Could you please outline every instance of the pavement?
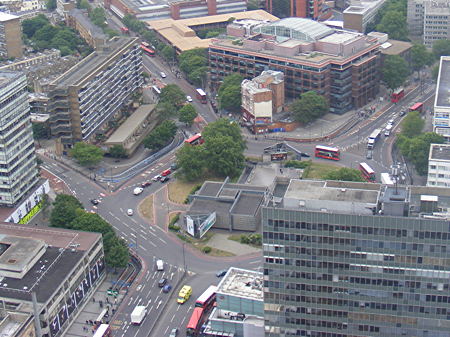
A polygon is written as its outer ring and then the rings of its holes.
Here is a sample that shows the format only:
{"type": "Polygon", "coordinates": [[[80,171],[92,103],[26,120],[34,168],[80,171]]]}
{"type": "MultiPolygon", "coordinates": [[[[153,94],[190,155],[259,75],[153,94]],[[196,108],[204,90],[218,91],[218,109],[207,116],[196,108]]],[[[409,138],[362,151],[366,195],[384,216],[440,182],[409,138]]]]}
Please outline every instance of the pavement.
{"type": "MultiPolygon", "coordinates": [[[[250,254],[261,253],[261,249],[244,244],[228,239],[231,233],[219,232],[215,230],[211,230],[215,234],[208,240],[208,246],[209,246],[228,252],[235,254],[237,256],[246,255],[250,254]]],[[[240,233],[233,232],[233,234],[238,234],[240,233]]]]}

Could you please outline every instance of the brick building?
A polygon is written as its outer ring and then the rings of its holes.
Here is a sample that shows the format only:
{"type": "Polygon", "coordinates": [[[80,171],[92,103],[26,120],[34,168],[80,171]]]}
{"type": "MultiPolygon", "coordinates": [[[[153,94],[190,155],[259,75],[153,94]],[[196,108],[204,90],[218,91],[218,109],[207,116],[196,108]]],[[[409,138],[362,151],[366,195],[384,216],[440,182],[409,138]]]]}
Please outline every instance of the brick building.
{"type": "MultiPolygon", "coordinates": [[[[324,0],[287,0],[289,3],[289,13],[291,17],[295,17],[310,18],[316,20],[325,20],[331,17],[332,13],[330,8],[326,5],[324,0]]],[[[274,3],[280,5],[280,0],[266,0],[265,3],[266,10],[273,14],[274,3]]]]}
{"type": "Polygon", "coordinates": [[[19,58],[23,56],[22,30],[21,26],[20,17],[18,16],[0,12],[0,56],[4,58],[19,58]]]}
{"type": "Polygon", "coordinates": [[[285,76],[285,96],[292,98],[298,98],[300,94],[312,90],[326,97],[330,104],[330,111],[339,114],[365,105],[375,98],[379,90],[379,73],[380,53],[378,39],[358,33],[333,29],[313,20],[298,18],[287,18],[270,23],[263,23],[251,25],[241,25],[238,20],[227,27],[228,39],[213,39],[209,49],[210,80],[213,91],[217,89],[224,77],[232,73],[238,73],[248,79],[253,78],[265,70],[282,71],[285,76]]]}

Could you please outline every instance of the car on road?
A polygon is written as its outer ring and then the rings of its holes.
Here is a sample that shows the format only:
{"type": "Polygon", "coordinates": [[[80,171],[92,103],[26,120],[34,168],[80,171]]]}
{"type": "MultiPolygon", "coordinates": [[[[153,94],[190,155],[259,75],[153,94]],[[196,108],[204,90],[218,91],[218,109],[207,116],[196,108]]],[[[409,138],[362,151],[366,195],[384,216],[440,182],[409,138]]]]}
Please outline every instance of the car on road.
{"type": "Polygon", "coordinates": [[[145,181],[141,183],[141,188],[145,188],[146,187],[151,186],[152,183],[149,181],[145,181]]]}
{"type": "Polygon", "coordinates": [[[135,195],[138,195],[142,193],[143,192],[143,188],[141,187],[137,187],[133,190],[133,194],[135,195]]]}
{"type": "Polygon", "coordinates": [[[173,328],[170,333],[169,337],[177,337],[178,333],[178,328],[173,328]]]}
{"type": "Polygon", "coordinates": [[[177,165],[178,164],[175,163],[171,164],[170,168],[173,172],[174,171],[177,169],[177,165]]]}
{"type": "Polygon", "coordinates": [[[152,180],[152,181],[156,181],[155,182],[160,180],[161,179],[161,175],[157,175],[153,177],[152,180]]]}
{"type": "Polygon", "coordinates": [[[160,180],[161,183],[165,183],[170,180],[170,177],[166,176],[164,178],[163,176],[160,180]]]}
{"type": "Polygon", "coordinates": [[[394,119],[390,119],[388,122],[388,126],[389,124],[392,125],[393,125],[395,120],[394,119]]]}
{"type": "Polygon", "coordinates": [[[167,279],[165,278],[163,278],[158,281],[158,286],[161,288],[163,288],[166,283],[167,283],[167,279]]]}
{"type": "Polygon", "coordinates": [[[192,287],[187,285],[184,285],[181,289],[178,295],[177,302],[177,303],[182,304],[184,304],[190,297],[192,293],[192,287]]]}
{"type": "Polygon", "coordinates": [[[162,178],[163,177],[167,176],[171,174],[171,170],[169,169],[164,170],[161,174],[162,178]]]}
{"type": "Polygon", "coordinates": [[[301,152],[301,157],[310,158],[310,155],[309,154],[305,152],[301,152]]]}
{"type": "Polygon", "coordinates": [[[405,112],[407,111],[404,110],[400,111],[399,115],[402,116],[403,116],[407,113],[405,112]]]}
{"type": "Polygon", "coordinates": [[[163,293],[169,293],[172,288],[173,287],[169,284],[165,284],[167,285],[164,285],[163,289],[163,293]]]}
{"type": "Polygon", "coordinates": [[[160,76],[163,78],[166,78],[167,77],[165,73],[164,72],[160,72],[160,76]]]}
{"type": "Polygon", "coordinates": [[[99,204],[99,200],[97,199],[91,199],[90,202],[94,205],[98,205],[99,204]]]}
{"type": "Polygon", "coordinates": [[[187,103],[188,102],[192,102],[193,101],[192,97],[188,95],[189,96],[186,96],[187,103]]]}
{"type": "Polygon", "coordinates": [[[225,276],[227,272],[227,270],[221,270],[216,273],[216,277],[220,278],[221,277],[225,276]]]}
{"type": "Polygon", "coordinates": [[[127,215],[130,216],[134,215],[133,214],[133,210],[132,209],[128,209],[127,211],[127,215]]]}
{"type": "Polygon", "coordinates": [[[372,150],[368,150],[366,155],[366,159],[372,159],[373,157],[373,152],[372,150]]]}

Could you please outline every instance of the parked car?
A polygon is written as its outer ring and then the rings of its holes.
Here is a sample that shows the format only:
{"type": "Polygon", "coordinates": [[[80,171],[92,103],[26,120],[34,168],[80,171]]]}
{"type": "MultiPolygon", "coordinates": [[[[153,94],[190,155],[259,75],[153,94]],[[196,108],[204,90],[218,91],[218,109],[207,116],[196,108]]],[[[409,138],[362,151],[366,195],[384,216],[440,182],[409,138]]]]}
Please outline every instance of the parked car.
{"type": "Polygon", "coordinates": [[[149,181],[145,181],[141,183],[141,187],[144,188],[150,186],[151,186],[152,183],[149,181]]]}
{"type": "Polygon", "coordinates": [[[225,276],[227,272],[227,270],[221,270],[217,272],[216,275],[216,276],[220,278],[221,277],[225,276]]]}
{"type": "Polygon", "coordinates": [[[167,285],[164,285],[163,289],[163,293],[167,293],[170,292],[171,288],[172,290],[172,286],[169,284],[165,284],[167,285]]]}
{"type": "Polygon", "coordinates": [[[165,183],[171,179],[167,176],[163,177],[160,179],[161,184],[162,183],[165,183]]]}
{"type": "Polygon", "coordinates": [[[165,73],[164,72],[160,72],[160,76],[163,78],[166,78],[167,77],[165,73]]]}
{"type": "Polygon", "coordinates": [[[167,279],[165,278],[163,278],[158,281],[158,286],[161,288],[163,288],[166,283],[167,283],[167,279]]]}
{"type": "Polygon", "coordinates": [[[127,215],[130,216],[134,215],[133,214],[133,210],[132,209],[128,209],[127,211],[127,215]]]}
{"type": "Polygon", "coordinates": [[[99,204],[99,200],[97,199],[91,199],[90,202],[94,205],[98,205],[99,204]]]}
{"type": "Polygon", "coordinates": [[[177,337],[178,333],[178,328],[173,328],[170,333],[169,337],[177,337]]]}
{"type": "Polygon", "coordinates": [[[186,96],[187,103],[188,102],[192,102],[193,101],[192,97],[188,95],[189,96],[186,96]]]}

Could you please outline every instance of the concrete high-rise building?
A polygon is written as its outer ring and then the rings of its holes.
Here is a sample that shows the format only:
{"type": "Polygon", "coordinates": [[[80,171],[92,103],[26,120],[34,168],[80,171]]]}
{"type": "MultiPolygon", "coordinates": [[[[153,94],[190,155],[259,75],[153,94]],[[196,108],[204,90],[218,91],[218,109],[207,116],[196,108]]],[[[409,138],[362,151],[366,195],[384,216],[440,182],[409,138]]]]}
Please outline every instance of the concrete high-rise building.
{"type": "Polygon", "coordinates": [[[378,12],[384,4],[386,0],[377,0],[373,1],[358,1],[351,5],[343,11],[344,28],[358,31],[364,33],[366,30],[368,24],[372,23],[375,19],[378,12]]]}
{"type": "Polygon", "coordinates": [[[143,84],[142,71],[142,59],[141,50],[138,43],[138,38],[122,37],[114,37],[104,46],[95,51],[54,81],[50,86],[48,109],[50,116],[51,135],[60,138],[62,143],[67,147],[78,141],[90,141],[95,137],[97,132],[101,133],[106,130],[108,121],[115,117],[119,117],[121,110],[134,92],[138,90],[143,84]]]}
{"type": "Polygon", "coordinates": [[[6,13],[0,12],[0,56],[6,58],[18,58],[23,56],[23,52],[22,33],[20,17],[6,13]]]}
{"type": "Polygon", "coordinates": [[[430,149],[428,165],[428,169],[427,186],[450,187],[450,144],[430,144],[430,149]]]}
{"type": "Polygon", "coordinates": [[[32,128],[30,117],[26,76],[19,72],[8,72],[4,71],[0,73],[0,141],[0,206],[14,206],[33,189],[36,187],[39,181],[32,128]]]}
{"type": "Polygon", "coordinates": [[[410,34],[418,37],[423,35],[423,26],[424,12],[424,8],[423,4],[424,0],[411,0],[407,2],[407,22],[409,35],[410,34]]]}
{"type": "Polygon", "coordinates": [[[265,337],[293,336],[338,337],[414,336],[419,337],[450,337],[450,293],[450,192],[448,188],[416,186],[388,186],[370,183],[323,181],[292,180],[287,184],[275,186],[273,198],[262,210],[264,273],[265,337]]]}
{"type": "Polygon", "coordinates": [[[440,64],[435,96],[433,122],[434,133],[435,132],[441,135],[445,138],[447,142],[450,142],[450,93],[449,89],[450,77],[450,56],[442,56],[440,60],[440,64]]]}

